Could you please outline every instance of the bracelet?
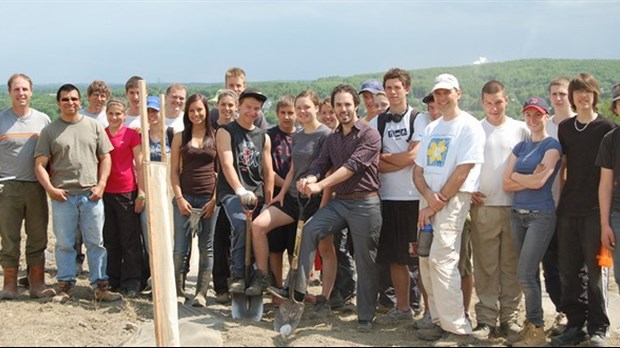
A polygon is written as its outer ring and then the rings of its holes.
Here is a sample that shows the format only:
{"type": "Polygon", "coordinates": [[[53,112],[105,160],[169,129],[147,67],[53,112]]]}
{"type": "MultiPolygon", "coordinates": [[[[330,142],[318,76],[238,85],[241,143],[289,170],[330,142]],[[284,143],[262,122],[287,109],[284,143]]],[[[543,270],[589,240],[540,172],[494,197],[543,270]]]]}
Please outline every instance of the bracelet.
{"type": "Polygon", "coordinates": [[[175,201],[176,199],[177,201],[184,198],[182,197],[184,196],[178,196],[180,197],[175,197],[175,201]]]}
{"type": "Polygon", "coordinates": [[[138,194],[136,198],[140,200],[145,200],[146,196],[143,194],[138,194]]]}

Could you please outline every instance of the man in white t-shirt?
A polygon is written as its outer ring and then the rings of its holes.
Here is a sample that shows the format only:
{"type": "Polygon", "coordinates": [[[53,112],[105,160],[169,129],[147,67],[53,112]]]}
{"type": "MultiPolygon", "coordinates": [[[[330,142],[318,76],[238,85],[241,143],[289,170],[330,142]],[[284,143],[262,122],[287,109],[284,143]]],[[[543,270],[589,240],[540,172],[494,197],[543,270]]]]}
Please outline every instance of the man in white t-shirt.
{"type": "Polygon", "coordinates": [[[382,129],[382,147],[379,165],[381,187],[379,191],[383,221],[376,262],[388,266],[396,298],[396,306],[386,314],[377,319],[377,323],[388,324],[400,321],[409,321],[413,320],[412,301],[419,309],[419,291],[415,283],[415,290],[411,292],[410,268],[417,270],[417,256],[410,252],[410,248],[416,240],[417,213],[419,209],[419,194],[412,182],[413,162],[417,153],[419,141],[409,144],[412,137],[410,126],[411,118],[416,116],[416,112],[407,102],[407,95],[411,89],[411,78],[408,71],[394,67],[386,72],[383,79],[383,84],[390,106],[388,110],[376,118],[382,129]],[[418,298],[411,299],[411,293],[418,298]]]}
{"type": "MultiPolygon", "coordinates": [[[[125,92],[129,107],[125,118],[124,125],[130,128],[140,131],[140,100],[139,81],[144,79],[139,76],[133,76],[125,83],[125,92]]],[[[148,88],[146,92],[148,96],[148,88]]]]}
{"type": "Polygon", "coordinates": [[[461,110],[457,104],[462,94],[458,81],[452,74],[441,74],[436,77],[432,93],[437,106],[443,116],[427,126],[420,144],[419,153],[415,160],[414,183],[421,195],[418,228],[432,223],[433,231],[433,240],[428,257],[420,257],[420,265],[423,281],[428,294],[430,314],[435,325],[431,328],[418,330],[417,336],[422,339],[432,341],[441,339],[443,344],[466,344],[471,338],[472,327],[465,315],[461,288],[461,279],[458,269],[462,231],[471,202],[472,193],[477,192],[479,185],[480,166],[484,161],[484,149],[485,135],[480,122],[471,115],[461,110]]]}
{"type": "Polygon", "coordinates": [[[88,107],[81,109],[80,113],[95,119],[101,123],[105,129],[108,125],[105,106],[111,95],[111,92],[108,85],[103,81],[95,80],[88,86],[87,91],[88,107]]]}
{"type": "Polygon", "coordinates": [[[474,262],[474,272],[476,292],[479,301],[475,306],[477,325],[473,332],[474,337],[486,340],[495,329],[498,317],[502,334],[514,339],[521,329],[517,322],[520,302],[523,296],[516,274],[518,257],[512,241],[511,216],[512,194],[504,191],[502,177],[499,173],[503,173],[514,145],[529,138],[529,131],[524,122],[515,120],[505,114],[509,101],[504,85],[500,81],[493,80],[486,83],[482,89],[482,104],[486,117],[480,121],[486,135],[484,154],[484,162],[481,167],[479,191],[472,193],[472,208],[470,212],[472,224],[471,238],[474,262]]]}
{"type": "Polygon", "coordinates": [[[173,129],[170,131],[174,134],[183,131],[184,127],[183,119],[185,103],[187,95],[187,89],[183,84],[177,83],[173,83],[167,88],[165,96],[166,103],[165,107],[166,111],[165,116],[165,125],[167,129],[173,129]]]}

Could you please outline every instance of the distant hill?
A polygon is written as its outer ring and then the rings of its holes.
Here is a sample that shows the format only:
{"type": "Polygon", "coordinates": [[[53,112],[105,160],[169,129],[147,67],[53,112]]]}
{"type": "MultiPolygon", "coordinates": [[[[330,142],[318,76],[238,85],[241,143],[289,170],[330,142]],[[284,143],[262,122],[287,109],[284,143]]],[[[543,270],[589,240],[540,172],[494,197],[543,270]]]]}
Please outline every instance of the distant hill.
{"type": "MultiPolygon", "coordinates": [[[[484,116],[480,103],[480,90],[487,81],[495,79],[504,83],[511,100],[508,110],[509,115],[520,118],[520,111],[523,101],[530,96],[546,97],[548,83],[557,76],[573,77],[580,72],[589,72],[599,80],[602,93],[599,111],[608,117],[612,116],[609,110],[611,87],[620,80],[620,60],[583,60],[561,59],[529,59],[453,67],[445,67],[411,70],[412,78],[412,94],[408,97],[413,106],[424,109],[421,99],[431,90],[435,75],[446,72],[453,74],[459,79],[462,89],[461,108],[473,113],[480,118],[484,116]]],[[[332,88],[341,83],[348,83],[358,88],[365,79],[374,78],[381,81],[384,71],[362,75],[326,77],[311,81],[268,81],[258,82],[250,81],[250,85],[263,91],[271,100],[274,106],[279,96],[286,94],[295,95],[305,89],[313,89],[322,97],[329,96],[332,88]]],[[[35,85],[35,96],[32,102],[33,107],[42,110],[55,118],[57,113],[54,94],[59,85],[35,85]]],[[[203,83],[186,83],[190,93],[200,92],[210,97],[224,84],[203,83]]],[[[156,85],[147,82],[152,95],[162,93],[169,84],[163,83],[156,85]]],[[[5,89],[0,94],[0,109],[10,105],[5,89]]],[[[123,85],[112,85],[114,95],[122,96],[124,92],[123,85]]],[[[267,111],[267,117],[273,124],[275,117],[273,108],[267,111]]],[[[86,86],[80,84],[81,91],[85,94],[86,86]]],[[[85,103],[86,98],[84,94],[83,98],[85,103]]]]}

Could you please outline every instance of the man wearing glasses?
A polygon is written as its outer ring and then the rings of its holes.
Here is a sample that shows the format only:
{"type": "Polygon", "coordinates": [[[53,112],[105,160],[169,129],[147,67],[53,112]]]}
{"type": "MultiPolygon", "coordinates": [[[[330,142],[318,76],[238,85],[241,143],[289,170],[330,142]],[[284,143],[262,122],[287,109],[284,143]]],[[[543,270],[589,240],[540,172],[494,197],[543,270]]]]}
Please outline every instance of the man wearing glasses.
{"type": "Polygon", "coordinates": [[[94,298],[99,301],[114,301],[120,299],[120,295],[110,293],[106,265],[107,252],[103,244],[103,234],[104,212],[102,198],[111,168],[110,152],[114,149],[101,124],[91,118],[80,114],[80,92],[74,85],[65,84],[57,91],[57,101],[60,111],[60,117],[42,130],[35,149],[35,172],[39,181],[51,198],[54,231],[56,238],[55,250],[59,291],[54,300],[63,303],[71,298],[75,289],[76,268],[75,263],[76,253],[74,245],[79,226],[87,252],[89,268],[90,283],[94,291],[94,298]],[[45,168],[50,164],[50,172],[45,168]]]}

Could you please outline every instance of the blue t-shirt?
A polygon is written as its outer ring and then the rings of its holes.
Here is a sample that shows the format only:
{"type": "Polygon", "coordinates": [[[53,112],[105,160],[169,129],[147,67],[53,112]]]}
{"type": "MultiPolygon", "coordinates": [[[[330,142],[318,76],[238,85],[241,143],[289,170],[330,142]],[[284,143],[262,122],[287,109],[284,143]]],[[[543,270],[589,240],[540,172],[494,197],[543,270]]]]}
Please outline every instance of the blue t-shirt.
{"type": "MultiPolygon", "coordinates": [[[[513,153],[517,159],[514,167],[514,171],[521,174],[532,174],[536,168],[542,161],[546,152],[552,149],[557,149],[562,155],[561,145],[557,140],[551,137],[548,137],[543,140],[538,142],[534,142],[530,140],[526,140],[519,143],[513,148],[513,153]]],[[[553,184],[554,179],[561,165],[561,161],[558,161],[554,170],[543,186],[539,189],[528,189],[514,192],[512,208],[546,211],[551,211],[555,210],[555,206],[551,189],[553,184]]]]}

